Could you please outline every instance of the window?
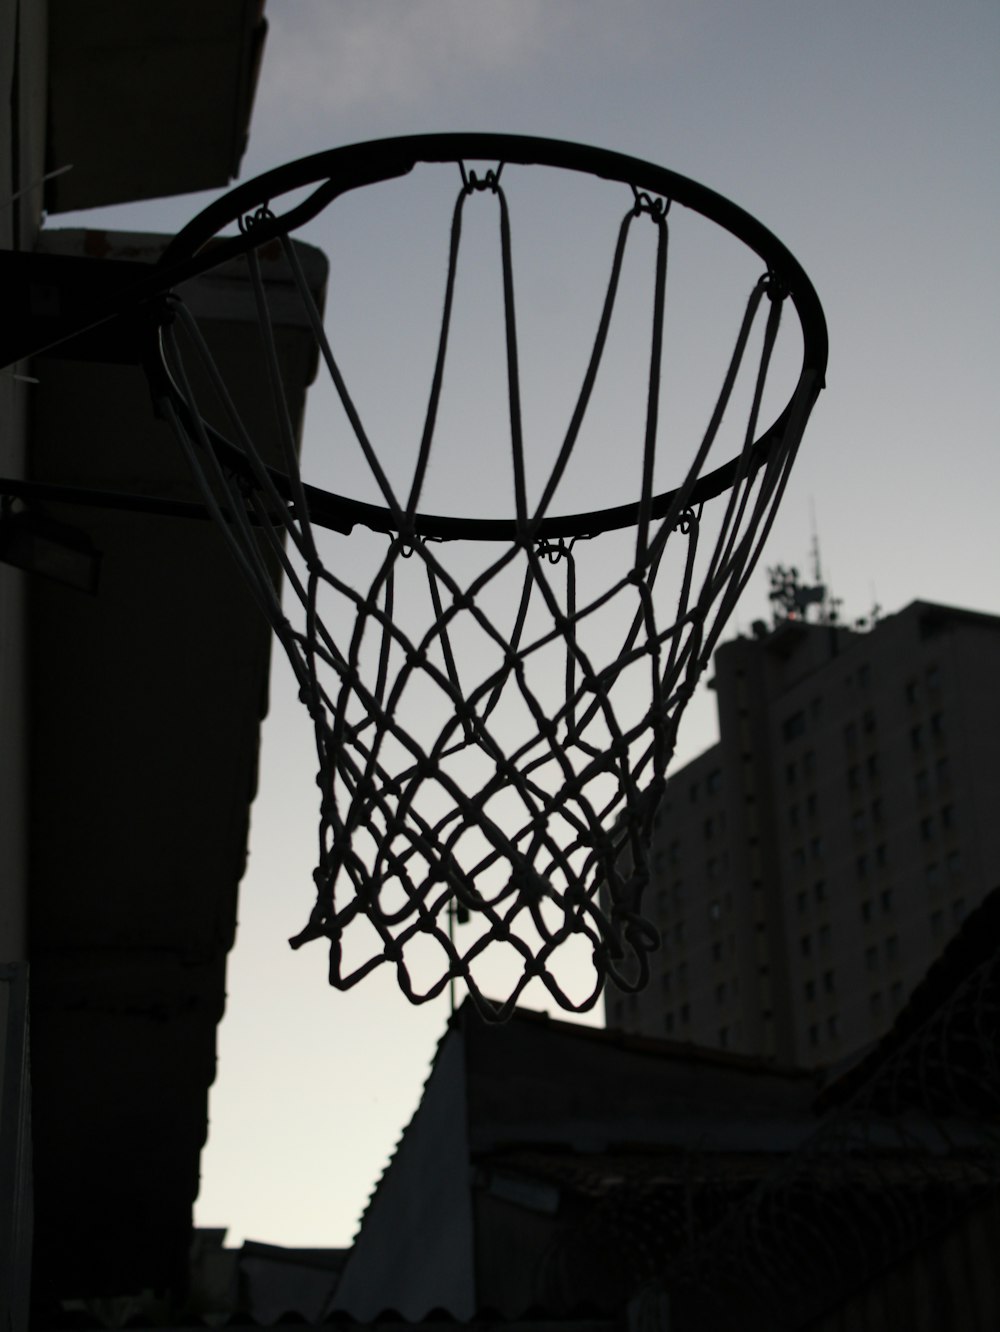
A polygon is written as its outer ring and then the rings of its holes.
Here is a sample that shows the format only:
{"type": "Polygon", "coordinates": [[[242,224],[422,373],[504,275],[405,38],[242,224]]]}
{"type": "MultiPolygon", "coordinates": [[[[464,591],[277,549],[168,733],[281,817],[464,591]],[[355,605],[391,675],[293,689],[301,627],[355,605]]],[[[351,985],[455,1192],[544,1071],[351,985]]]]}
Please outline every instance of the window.
{"type": "Polygon", "coordinates": [[[866,855],[857,856],[856,865],[856,870],[858,878],[863,879],[867,876],[868,870],[868,860],[866,855]]]}
{"type": "Polygon", "coordinates": [[[942,758],[935,764],[935,771],[937,784],[942,787],[948,786],[950,779],[950,775],[949,764],[947,758],[942,758]]]}
{"type": "Polygon", "coordinates": [[[878,755],[874,753],[869,755],[866,762],[867,771],[869,778],[876,778],[879,774],[879,762],[878,755]]]}
{"type": "Polygon", "coordinates": [[[803,754],[803,769],[804,773],[807,777],[811,777],[815,775],[816,767],[815,753],[811,750],[803,754]]]}
{"type": "Polygon", "coordinates": [[[915,752],[919,752],[923,749],[924,739],[922,726],[918,724],[911,729],[910,736],[911,749],[915,752]]]}
{"type": "Polygon", "coordinates": [[[677,975],[678,981],[681,987],[686,987],[688,980],[688,969],[686,963],[680,963],[677,968],[677,975]]]}
{"type": "Polygon", "coordinates": [[[794,740],[805,733],[805,715],[802,711],[798,711],[787,718],[784,722],[782,728],[783,739],[787,742],[794,740]]]}
{"type": "Polygon", "coordinates": [[[880,1016],[882,1009],[882,995],[880,991],[875,991],[870,994],[869,1001],[869,1007],[871,1015],[875,1017],[880,1016]]]}
{"type": "Polygon", "coordinates": [[[857,810],[853,813],[852,820],[852,826],[855,833],[859,834],[863,832],[865,828],[865,818],[863,810],[857,810]]]}
{"type": "Polygon", "coordinates": [[[712,958],[713,962],[718,963],[722,961],[722,944],[721,940],[717,940],[712,943],[712,958]]]}
{"type": "Polygon", "coordinates": [[[796,764],[793,762],[786,765],[786,784],[790,786],[795,785],[797,778],[796,764]]]}
{"type": "Polygon", "coordinates": [[[815,999],[816,991],[815,980],[809,979],[804,984],[804,994],[807,1001],[812,1001],[815,999]]]}
{"type": "Polygon", "coordinates": [[[875,860],[878,867],[883,868],[887,865],[887,850],[884,843],[880,843],[875,850],[875,860]]]}
{"type": "Polygon", "coordinates": [[[851,722],[846,725],[844,729],[844,737],[846,746],[850,750],[856,746],[857,740],[857,728],[855,723],[851,722]]]}
{"type": "Polygon", "coordinates": [[[819,934],[819,943],[821,950],[826,950],[830,947],[831,935],[830,925],[820,925],[819,934]]]}
{"type": "Polygon", "coordinates": [[[706,840],[711,840],[714,834],[714,820],[710,817],[705,820],[703,827],[704,836],[706,840]]]}
{"type": "Polygon", "coordinates": [[[709,918],[712,923],[718,923],[721,919],[722,910],[719,899],[714,899],[709,903],[708,912],[709,918]]]}
{"type": "Polygon", "coordinates": [[[820,903],[826,900],[826,886],[825,881],[821,879],[816,881],[814,888],[814,896],[817,903],[820,903]]]}
{"type": "Polygon", "coordinates": [[[816,837],[810,840],[810,852],[814,860],[823,860],[823,844],[821,838],[816,837]]]}
{"type": "Polygon", "coordinates": [[[924,816],[920,822],[920,831],[922,840],[929,841],[933,839],[934,833],[934,824],[932,816],[924,816]]]}
{"type": "Polygon", "coordinates": [[[870,709],[866,709],[863,715],[863,729],[866,734],[872,734],[876,728],[876,720],[874,711],[870,709]]]}
{"type": "Polygon", "coordinates": [[[706,863],[706,871],[707,877],[711,880],[717,879],[718,871],[718,861],[714,858],[710,858],[706,863]]]}
{"type": "Polygon", "coordinates": [[[796,847],[793,852],[793,863],[798,868],[804,867],[805,863],[805,850],[801,847],[796,847]]]}
{"type": "Polygon", "coordinates": [[[797,805],[793,805],[789,809],[788,815],[790,827],[797,828],[799,823],[799,814],[797,805]]]}
{"type": "Polygon", "coordinates": [[[725,982],[720,982],[715,987],[715,1002],[720,1005],[725,1002],[727,995],[727,988],[725,982]]]}
{"type": "Polygon", "coordinates": [[[862,688],[866,688],[870,685],[871,677],[871,671],[869,663],[865,663],[858,667],[857,675],[858,683],[862,688]]]}
{"type": "Polygon", "coordinates": [[[940,884],[940,870],[937,862],[929,862],[925,869],[925,875],[928,888],[937,888],[940,884]]]}
{"type": "Polygon", "coordinates": [[[839,1018],[837,1014],[831,1014],[827,1020],[827,1031],[830,1038],[836,1040],[839,1036],[839,1018]]]}
{"type": "Polygon", "coordinates": [[[934,937],[939,937],[943,934],[944,928],[944,914],[942,910],[938,909],[933,912],[930,917],[930,924],[931,932],[934,937]]]}
{"type": "Polygon", "coordinates": [[[897,981],[892,984],[890,991],[890,998],[893,1009],[897,1010],[902,1006],[903,1000],[903,988],[902,983],[897,981]]]}
{"type": "Polygon", "coordinates": [[[952,915],[954,923],[960,923],[963,919],[965,915],[965,906],[964,899],[960,898],[955,900],[952,907],[952,915]]]}
{"type": "Polygon", "coordinates": [[[706,790],[710,793],[716,793],[721,789],[722,781],[722,776],[721,769],[714,769],[708,775],[706,779],[706,790]]]}
{"type": "Polygon", "coordinates": [[[898,941],[898,937],[894,935],[886,936],[884,944],[885,957],[887,961],[894,961],[898,959],[899,952],[898,941]]]}
{"type": "Polygon", "coordinates": [[[884,890],[880,895],[881,908],[884,914],[892,911],[892,897],[891,890],[884,890]]]}
{"type": "Polygon", "coordinates": [[[805,911],[807,903],[807,894],[803,891],[799,891],[796,896],[796,902],[799,913],[803,913],[805,911]]]}
{"type": "Polygon", "coordinates": [[[881,825],[883,817],[883,808],[881,798],[876,798],[871,805],[871,816],[873,824],[877,825],[881,825]]]}
{"type": "Polygon", "coordinates": [[[672,972],[667,970],[662,973],[661,982],[663,993],[668,994],[671,992],[672,982],[672,972]]]}
{"type": "Polygon", "coordinates": [[[878,966],[878,951],[875,946],[869,946],[866,950],[865,954],[866,966],[869,971],[877,970],[878,966]]]}
{"type": "Polygon", "coordinates": [[[807,934],[801,937],[800,944],[800,952],[803,957],[808,957],[811,955],[812,947],[812,943],[811,936],[807,934]]]}
{"type": "Polygon", "coordinates": [[[907,704],[913,705],[917,703],[918,697],[918,686],[916,680],[911,680],[907,682],[905,690],[907,704]]]}
{"type": "Polygon", "coordinates": [[[929,785],[928,774],[926,770],[922,770],[916,774],[916,787],[918,796],[927,796],[929,789],[929,785]]]}
{"type": "Polygon", "coordinates": [[[806,807],[807,809],[807,814],[811,817],[815,817],[818,809],[818,800],[815,793],[810,793],[807,797],[806,807]]]}
{"type": "Polygon", "coordinates": [[[947,865],[948,873],[953,877],[959,874],[961,867],[961,858],[959,850],[952,850],[947,857],[947,865]]]}
{"type": "Polygon", "coordinates": [[[932,692],[937,692],[940,688],[940,672],[937,664],[933,664],[926,669],[926,680],[928,689],[932,692]]]}
{"type": "Polygon", "coordinates": [[[943,713],[937,712],[931,716],[931,732],[935,738],[941,738],[944,734],[943,713]]]}
{"type": "Polygon", "coordinates": [[[727,1027],[720,1027],[718,1035],[718,1045],[723,1049],[728,1048],[729,1040],[729,1032],[727,1027]]]}
{"type": "Polygon", "coordinates": [[[869,899],[861,903],[860,910],[862,921],[866,923],[870,922],[872,918],[872,903],[869,899]]]}
{"type": "Polygon", "coordinates": [[[693,783],[689,789],[689,799],[691,803],[696,803],[698,798],[698,787],[697,783],[693,783]]]}
{"type": "Polygon", "coordinates": [[[668,848],[668,854],[671,864],[677,864],[680,856],[680,842],[675,838],[670,844],[668,848]]]}
{"type": "Polygon", "coordinates": [[[815,1024],[811,1024],[808,1030],[809,1041],[812,1046],[816,1046],[819,1042],[819,1037],[818,1026],[815,1024]]]}
{"type": "Polygon", "coordinates": [[[687,1024],[690,1019],[690,1005],[686,1003],[681,1005],[679,1016],[682,1024],[687,1024]]]}
{"type": "Polygon", "coordinates": [[[953,805],[946,805],[942,807],[940,815],[942,827],[949,830],[954,829],[956,823],[954,809],[953,805]]]}
{"type": "Polygon", "coordinates": [[[835,974],[833,970],[827,970],[823,976],[823,987],[825,993],[831,995],[835,993],[835,974]]]}
{"type": "Polygon", "coordinates": [[[674,939],[677,944],[683,943],[685,938],[685,922],[682,920],[676,923],[674,930],[674,939]]]}

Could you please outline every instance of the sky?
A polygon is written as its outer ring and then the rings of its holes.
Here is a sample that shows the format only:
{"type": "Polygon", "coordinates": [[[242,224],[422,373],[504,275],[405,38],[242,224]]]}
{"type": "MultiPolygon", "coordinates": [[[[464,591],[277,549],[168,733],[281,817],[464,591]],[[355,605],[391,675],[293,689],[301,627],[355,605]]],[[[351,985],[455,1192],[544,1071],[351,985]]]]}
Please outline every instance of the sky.
{"type": "MultiPolygon", "coordinates": [[[[898,610],[917,597],[997,613],[1000,540],[994,514],[1000,479],[996,375],[1000,289],[995,240],[1000,194],[996,139],[1000,116],[1000,9],[992,2],[756,0],[741,5],[695,0],[267,0],[269,31],[242,178],[325,148],[398,134],[458,130],[502,131],[581,141],[644,158],[702,182],[738,203],[776,233],[806,269],[824,305],[831,338],[828,376],[763,559],[730,626],[730,635],[768,614],[766,565],[780,563],[808,568],[814,515],[824,573],[848,620],[898,610]]],[[[328,988],[322,944],[292,954],[285,940],[300,928],[311,901],[316,809],[312,732],[283,659],[276,651],[236,944],[231,960],[196,1223],[228,1228],[228,1239],[314,1247],[348,1245],[369,1195],[415,1105],[448,1016],[447,998],[413,1009],[381,970],[347,994],[328,988]]],[[[50,219],[50,226],[89,225],[171,232],[213,198],[207,194],[50,219]]],[[[713,697],[703,688],[691,704],[681,733],[677,761],[693,757],[716,739],[713,697]]],[[[316,234],[334,262],[355,264],[342,233],[316,234]]],[[[317,418],[311,409],[304,446],[308,463],[317,418]]],[[[377,411],[380,380],[367,389],[377,411]]],[[[572,281],[593,285],[586,267],[572,281]]]]}

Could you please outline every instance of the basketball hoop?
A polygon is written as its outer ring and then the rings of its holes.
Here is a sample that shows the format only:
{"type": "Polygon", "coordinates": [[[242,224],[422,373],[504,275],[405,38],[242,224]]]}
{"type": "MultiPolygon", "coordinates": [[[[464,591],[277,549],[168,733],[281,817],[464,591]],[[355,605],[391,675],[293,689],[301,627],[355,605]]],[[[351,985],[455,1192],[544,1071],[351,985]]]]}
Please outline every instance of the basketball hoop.
{"type": "MultiPolygon", "coordinates": [[[[162,259],[165,274],[238,259],[249,275],[283,456],[265,461],[255,423],[242,418],[191,311],[171,295],[153,385],[159,409],[172,424],[224,538],[289,658],[315,731],[320,795],[316,906],[294,945],[328,939],[331,984],[347,989],[384,962],[392,964],[407,998],[420,1003],[460,980],[487,1020],[503,1020],[533,979],[573,1012],[592,1008],[608,978],[629,992],[644,986],[659,935],[642,910],[651,872],[649,846],[682,711],[758,558],[825,371],[827,344],[822,308],[806,275],[780,242],[747,214],[700,185],[648,163],[576,145],[509,136],[453,135],[398,139],[340,149],[281,168],[237,188],[182,230],[162,259]],[[376,441],[352,392],[342,347],[326,326],[303,273],[295,238],[317,215],[354,195],[429,169],[433,185],[447,171],[451,219],[441,314],[425,406],[410,452],[376,441]],[[607,192],[616,212],[608,283],[583,360],[582,385],[564,405],[564,425],[546,453],[527,425],[515,240],[520,197],[541,177],[568,177],[607,192]],[[493,210],[502,326],[503,436],[512,502],[506,516],[483,511],[494,497],[471,489],[465,514],[430,505],[455,347],[466,348],[469,330],[455,331],[465,223],[479,206],[493,210]],[[665,489],[657,481],[677,452],[661,418],[668,364],[667,246],[679,211],[715,225],[756,267],[730,321],[732,342],[687,461],[665,489]],[[280,251],[330,385],[329,436],[343,459],[348,438],[374,492],[373,498],[306,483],[283,394],[260,256],[280,251]],[[602,497],[635,462],[629,502],[560,511],[556,496],[577,491],[574,465],[603,381],[623,287],[641,227],[650,267],[641,403],[628,442],[615,437],[598,488],[602,497]],[[771,424],[761,424],[784,310],[796,315],[802,361],[771,424]],[[275,586],[275,567],[284,574],[285,607],[275,586]],[[717,457],[723,437],[735,441],[729,456],[717,457]]],[[[401,366],[381,379],[390,392],[401,366]]],[[[499,431],[494,411],[481,434],[499,431]]],[[[588,461],[580,486],[596,476],[588,461]]]]}

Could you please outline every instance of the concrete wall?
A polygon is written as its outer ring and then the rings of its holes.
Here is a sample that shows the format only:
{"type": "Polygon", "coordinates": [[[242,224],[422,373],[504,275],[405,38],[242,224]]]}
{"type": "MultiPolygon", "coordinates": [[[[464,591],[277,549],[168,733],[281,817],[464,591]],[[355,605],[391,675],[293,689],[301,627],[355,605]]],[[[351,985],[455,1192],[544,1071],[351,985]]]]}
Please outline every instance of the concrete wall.
{"type": "MultiPolygon", "coordinates": [[[[142,1288],[183,1290],[215,1052],[215,1032],[224,1007],[226,958],[234,938],[238,887],[245,865],[250,803],[255,793],[259,723],[266,706],[271,635],[218,531],[207,521],[100,507],[48,504],[52,516],[86,534],[103,555],[97,596],[41,578],[33,580],[29,618],[32,682],[30,851],[36,1233],[35,1284],[39,1297],[127,1294],[142,1288]]],[[[82,361],[54,353],[36,360],[36,397],[31,430],[32,476],[36,481],[189,501],[197,498],[182,452],[166,424],[153,418],[146,380],[139,365],[82,361]]],[[[247,317],[243,273],[221,272],[200,290],[205,332],[248,419],[271,421],[266,378],[256,370],[257,329],[247,317]]],[[[42,237],[48,252],[152,260],[163,238],[55,231],[42,237]]],[[[277,334],[290,411],[300,421],[313,364],[309,338],[289,318],[277,334]]],[[[321,299],[326,264],[317,251],[303,254],[321,299]]]]}
{"type": "MultiPolygon", "coordinates": [[[[0,0],[0,250],[32,250],[40,219],[44,155],[46,72],[45,66],[46,6],[43,0],[0,0]]],[[[26,736],[25,577],[20,571],[0,562],[0,846],[3,850],[0,878],[0,962],[20,960],[26,956],[26,862],[25,813],[26,736]]],[[[24,363],[0,370],[0,476],[24,476],[27,424],[34,386],[25,381],[29,369],[24,363]]]]}
{"type": "MultiPolygon", "coordinates": [[[[31,1252],[32,1196],[30,1173],[30,1090],[27,1039],[27,693],[26,596],[25,575],[0,562],[0,1325],[18,1332],[27,1326],[31,1252]]],[[[44,0],[0,0],[0,250],[31,250],[40,221],[45,132],[46,76],[45,54],[47,6],[44,0]]],[[[0,476],[23,477],[32,385],[20,378],[29,371],[24,364],[0,370],[0,476]]]]}

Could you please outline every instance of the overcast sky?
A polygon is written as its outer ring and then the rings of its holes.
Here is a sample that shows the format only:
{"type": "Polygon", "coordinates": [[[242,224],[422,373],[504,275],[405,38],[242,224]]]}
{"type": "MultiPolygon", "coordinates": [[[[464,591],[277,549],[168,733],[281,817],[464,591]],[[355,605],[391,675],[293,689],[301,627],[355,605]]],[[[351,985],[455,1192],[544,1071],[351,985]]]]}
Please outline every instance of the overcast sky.
{"type": "MultiPolygon", "coordinates": [[[[765,564],[807,563],[814,506],[825,572],[849,619],[867,615],[876,600],[887,614],[920,597],[998,613],[998,315],[1000,296],[997,260],[1000,10],[993,1],[747,0],[336,0],[267,0],[270,29],[242,178],[327,147],[396,134],[479,129],[574,139],[642,157],[702,181],[754,214],[782,239],[809,273],[827,312],[831,346],[828,379],[766,554],[730,631],[768,613],[765,564]]],[[[445,1000],[414,1010],[378,975],[347,995],[329,990],[321,944],[292,955],[284,940],[299,929],[310,901],[316,813],[312,735],[277,653],[236,949],[232,956],[197,1222],[229,1228],[229,1238],[314,1246],[348,1244],[371,1187],[414,1108],[448,1012],[445,1000]]],[[[204,201],[191,197],[66,219],[159,231],[178,228],[204,201]]],[[[704,694],[691,706],[679,757],[692,757],[715,739],[712,699],[704,694]]]]}

